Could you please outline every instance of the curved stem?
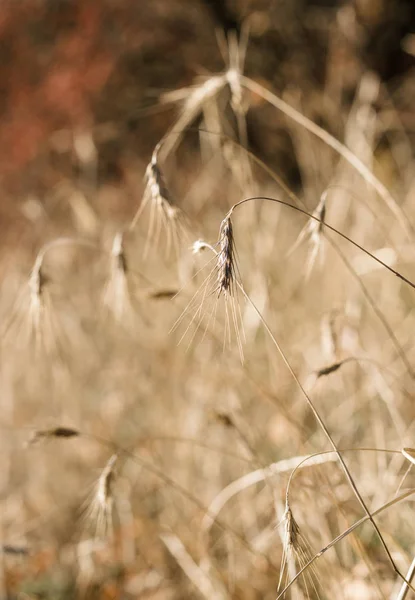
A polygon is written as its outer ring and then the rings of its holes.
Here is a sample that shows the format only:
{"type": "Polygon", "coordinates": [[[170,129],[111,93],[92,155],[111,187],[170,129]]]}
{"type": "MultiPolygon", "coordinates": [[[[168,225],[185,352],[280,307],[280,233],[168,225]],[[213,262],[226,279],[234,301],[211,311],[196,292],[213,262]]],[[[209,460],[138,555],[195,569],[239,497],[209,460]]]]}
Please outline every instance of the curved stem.
{"type": "MultiPolygon", "coordinates": [[[[318,217],[299,207],[277,198],[262,196],[257,196],[246,198],[234,204],[228,212],[229,217],[236,208],[250,201],[259,200],[264,200],[274,202],[293,209],[324,225],[324,227],[340,236],[363,252],[410,286],[415,289],[415,284],[371,253],[362,246],[347,236],[318,217]]],[[[341,259],[358,283],[366,299],[386,330],[392,341],[396,349],[412,378],[415,378],[415,372],[408,359],[405,352],[396,337],[384,314],[371,297],[366,287],[354,270],[352,266],[335,242],[326,236],[325,236],[338,254],[341,259]]]]}
{"type": "MultiPolygon", "coordinates": [[[[304,572],[319,558],[328,550],[351,533],[357,528],[371,518],[367,515],[360,519],[334,539],[327,545],[310,559],[298,572],[294,577],[277,596],[276,600],[282,599],[287,591],[304,572]]],[[[406,499],[415,493],[415,489],[413,488],[383,505],[371,514],[372,519],[375,515],[376,516],[397,503],[406,499]]],[[[413,591],[415,591],[414,587],[411,584],[408,579],[400,575],[404,581],[404,584],[409,587],[413,591]]]]}
{"type": "Polygon", "coordinates": [[[389,209],[396,217],[408,236],[414,231],[407,217],[386,187],[353,152],[328,132],[306,117],[263,86],[249,78],[245,76],[241,76],[241,81],[243,85],[254,93],[260,96],[267,102],[282,112],[297,123],[305,128],[333,149],[351,165],[364,179],[368,183],[372,186],[383,200],[389,209]]]}
{"type": "Polygon", "coordinates": [[[228,213],[229,216],[234,210],[234,209],[243,204],[251,201],[262,200],[274,202],[293,209],[322,224],[329,230],[335,233],[350,243],[396,276],[410,286],[415,289],[415,283],[410,280],[377,257],[355,241],[337,229],[321,219],[305,210],[286,201],[276,198],[264,196],[255,196],[246,198],[234,204],[228,213]]]}
{"type": "Polygon", "coordinates": [[[355,495],[366,514],[366,516],[371,522],[376,532],[388,558],[395,572],[405,581],[405,577],[400,572],[396,565],[384,539],[365,502],[357,487],[349,470],[331,435],[314,404],[311,398],[307,393],[293,369],[284,352],[262,315],[254,303],[245,291],[241,284],[237,282],[239,288],[246,299],[257,314],[263,325],[281,356],[285,364],[296,384],[300,390],[305,400],[317,422],[322,430],[337,456],[344,473],[355,495]]]}
{"type": "MultiPolygon", "coordinates": [[[[292,367],[282,348],[276,339],[267,323],[259,310],[244,289],[240,282],[236,280],[236,284],[245,298],[253,308],[283,360],[289,372],[302,394],[313,415],[329,442],[333,450],[337,455],[341,466],[348,482],[365,513],[367,518],[370,520],[377,534],[387,556],[396,574],[406,582],[405,578],[396,565],[384,539],[365,502],[357,487],[349,470],[332,437],[314,404],[311,398],[306,391],[292,367]]],[[[233,206],[228,213],[225,218],[230,218],[235,207],[244,203],[241,201],[233,206]]],[[[218,257],[218,253],[209,243],[204,243],[204,246],[208,248],[218,257]]]]}

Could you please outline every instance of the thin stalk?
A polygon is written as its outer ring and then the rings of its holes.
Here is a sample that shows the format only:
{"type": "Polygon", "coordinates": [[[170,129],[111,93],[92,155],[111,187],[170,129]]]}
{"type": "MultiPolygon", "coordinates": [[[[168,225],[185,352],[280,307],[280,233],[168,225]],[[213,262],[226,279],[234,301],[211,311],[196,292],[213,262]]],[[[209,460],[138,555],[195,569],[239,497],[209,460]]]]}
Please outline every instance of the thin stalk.
{"type": "MultiPolygon", "coordinates": [[[[336,243],[327,236],[324,236],[333,247],[341,259],[358,283],[366,299],[389,335],[399,355],[412,378],[415,378],[415,372],[410,363],[404,350],[395,335],[385,316],[370,295],[366,287],[336,243]]],[[[410,286],[415,289],[415,284],[371,253],[362,246],[347,236],[318,217],[299,207],[280,199],[262,196],[254,197],[243,199],[232,206],[228,214],[230,216],[234,209],[243,204],[252,200],[263,200],[275,202],[293,209],[324,225],[324,227],[338,235],[369,256],[410,286]]]]}
{"type": "MultiPolygon", "coordinates": [[[[325,220],[324,222],[324,227],[335,233],[357,248],[393,274],[414,289],[415,289],[415,283],[410,280],[398,271],[394,269],[373,254],[351,238],[334,227],[329,225],[325,220]]],[[[322,222],[322,220],[308,211],[281,199],[264,196],[255,196],[246,198],[234,204],[231,208],[228,214],[230,215],[235,208],[247,202],[257,200],[264,200],[274,202],[293,209],[320,223],[322,222]]]]}
{"type": "Polygon", "coordinates": [[[362,280],[356,272],[347,258],[336,243],[325,234],[325,238],[334,249],[344,264],[358,284],[365,298],[387,332],[398,354],[412,378],[415,379],[415,372],[411,365],[409,360],[403,348],[394,333],[392,328],[388,322],[385,315],[373,299],[362,280]]]}
{"type": "MultiPolygon", "coordinates": [[[[286,504],[290,505],[289,498],[290,487],[297,471],[302,468],[325,464],[329,462],[333,462],[338,460],[337,454],[332,450],[317,452],[307,456],[299,456],[286,459],[270,464],[263,468],[252,471],[234,480],[219,492],[209,506],[210,515],[204,517],[202,526],[204,531],[208,531],[213,524],[212,515],[218,515],[229,501],[239,493],[251,486],[265,480],[266,477],[271,477],[291,470],[286,491],[286,504]]],[[[347,452],[351,451],[358,452],[364,451],[371,452],[382,452],[392,454],[401,454],[400,450],[393,450],[377,448],[357,447],[355,448],[342,448],[338,450],[341,452],[347,452]]]]}
{"type": "MultiPolygon", "coordinates": [[[[300,390],[305,400],[317,422],[322,430],[337,456],[346,477],[354,493],[360,504],[374,528],[389,560],[393,568],[397,575],[410,585],[405,578],[396,565],[384,539],[365,502],[357,487],[349,470],[332,437],[309,395],[307,393],[293,369],[283,350],[273,334],[265,320],[256,306],[245,291],[241,284],[237,282],[239,288],[246,299],[257,314],[271,339],[281,356],[285,364],[296,384],[300,390]]],[[[415,589],[411,586],[411,590],[415,591],[415,589]]]]}
{"type": "Polygon", "coordinates": [[[343,158],[372,186],[383,200],[389,209],[396,217],[410,239],[413,229],[407,217],[396,201],[386,187],[354,153],[332,135],[299,112],[263,86],[246,76],[241,76],[241,82],[248,89],[259,96],[316,136],[337,152],[343,158]]]}
{"type": "MultiPolygon", "coordinates": [[[[410,588],[408,586],[406,582],[404,582],[396,599],[397,600],[405,600],[405,599],[410,588]]],[[[408,582],[411,582],[415,574],[415,558],[414,558],[407,572],[406,578],[408,582]]]]}
{"type": "MultiPolygon", "coordinates": [[[[333,450],[337,455],[341,466],[348,481],[353,491],[361,506],[365,512],[367,517],[371,522],[376,532],[395,573],[404,581],[410,585],[405,578],[396,565],[384,539],[365,502],[359,491],[347,466],[332,437],[314,404],[311,398],[307,393],[291,365],[282,348],[276,339],[261,313],[244,289],[240,282],[236,279],[236,283],[241,292],[256,313],[280,355],[290,374],[298,387],[317,422],[324,433],[333,450]]],[[[225,218],[230,219],[232,213],[235,208],[244,202],[243,200],[232,207],[225,218]]],[[[206,243],[205,246],[209,248],[217,257],[218,253],[210,244],[206,243]]],[[[415,588],[411,587],[415,593],[415,588]]]]}
{"type": "MultiPolygon", "coordinates": [[[[276,599],[277,600],[283,597],[287,591],[304,572],[307,569],[319,558],[332,547],[351,533],[371,518],[367,515],[366,515],[353,524],[353,525],[339,535],[309,560],[279,594],[276,599]]],[[[415,493],[415,488],[412,488],[383,505],[372,513],[371,517],[377,516],[385,510],[409,497],[415,493]]],[[[405,585],[409,586],[412,591],[415,591],[414,587],[410,583],[405,577],[404,579],[405,585]]]]}

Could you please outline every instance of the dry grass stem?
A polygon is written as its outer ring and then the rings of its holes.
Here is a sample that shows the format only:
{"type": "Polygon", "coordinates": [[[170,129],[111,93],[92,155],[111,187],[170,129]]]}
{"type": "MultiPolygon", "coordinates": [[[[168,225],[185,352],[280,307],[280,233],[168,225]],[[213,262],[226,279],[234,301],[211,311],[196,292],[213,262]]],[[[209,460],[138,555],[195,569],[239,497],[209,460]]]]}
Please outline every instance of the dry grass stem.
{"type": "Polygon", "coordinates": [[[329,462],[333,462],[337,460],[337,456],[331,451],[315,455],[299,456],[273,463],[269,466],[252,471],[233,481],[220,491],[210,504],[202,523],[202,528],[203,532],[208,532],[211,528],[216,518],[228,502],[238,494],[250,487],[258,483],[269,480],[273,476],[289,472],[296,468],[311,467],[329,462]]]}
{"type": "MultiPolygon", "coordinates": [[[[229,2],[238,31],[230,31],[227,14],[218,41],[222,61],[207,23],[209,0],[179,10],[180,2],[66,3],[63,11],[48,11],[48,0],[30,1],[46,19],[36,19],[35,37],[28,10],[0,8],[0,41],[15,78],[5,77],[2,95],[9,119],[3,121],[2,235],[0,312],[1,492],[0,598],[40,595],[47,600],[118,598],[240,600],[251,598],[405,600],[414,590],[413,541],[415,389],[414,300],[414,140],[410,100],[413,86],[403,63],[396,78],[386,55],[378,68],[372,38],[386,20],[378,0],[328,2],[279,2],[277,11],[263,9],[261,0],[229,2]],[[42,47],[36,57],[25,51],[33,37],[42,47]],[[325,575],[317,579],[315,565],[326,554],[325,575]],[[365,46],[376,75],[358,55],[365,46]],[[273,78],[284,100],[267,88],[273,78]],[[181,65],[165,59],[171,49],[181,65]],[[52,35],[43,22],[60,26],[52,35]],[[218,61],[218,73],[203,68],[218,61]],[[21,53],[29,69],[19,69],[21,53]],[[17,24],[20,43],[12,45],[17,24]],[[284,101],[291,97],[300,111],[284,101]],[[20,110],[28,101],[33,111],[20,110]]],[[[393,30],[398,13],[392,8],[387,25],[393,30]]]]}
{"type": "Polygon", "coordinates": [[[217,578],[213,577],[213,573],[206,573],[204,569],[194,561],[179,538],[175,535],[171,533],[164,533],[159,536],[166,547],[175,559],[186,575],[198,590],[201,595],[208,600],[227,600],[229,596],[221,581],[217,578]]]}
{"type": "Polygon", "coordinates": [[[173,152],[180,141],[184,132],[203,111],[204,107],[211,102],[214,102],[219,93],[223,90],[227,82],[226,74],[222,74],[207,78],[203,81],[192,86],[165,93],[161,95],[160,100],[162,103],[169,102],[182,102],[181,114],[170,130],[166,135],[163,145],[165,156],[173,152]]]}
{"type": "Polygon", "coordinates": [[[402,453],[405,458],[413,464],[415,464],[415,449],[407,447],[406,447],[402,449],[402,453]]]}
{"type": "Polygon", "coordinates": [[[373,187],[385,203],[389,209],[395,216],[408,236],[411,228],[405,215],[400,207],[387,188],[366,166],[360,159],[343,144],[322,128],[317,125],[281,99],[258,83],[243,75],[242,81],[244,86],[248,89],[262,97],[268,102],[282,112],[299,124],[318,137],[334,150],[351,165],[352,165],[368,184],[373,187]]]}
{"type": "Polygon", "coordinates": [[[322,195],[318,205],[313,213],[313,217],[309,221],[299,234],[295,243],[288,252],[287,257],[291,256],[294,251],[304,242],[308,240],[310,244],[309,253],[307,259],[305,271],[305,276],[306,282],[309,278],[317,258],[319,255],[319,264],[322,269],[324,262],[324,239],[323,235],[326,213],[326,199],[327,195],[325,191],[322,195]]]}

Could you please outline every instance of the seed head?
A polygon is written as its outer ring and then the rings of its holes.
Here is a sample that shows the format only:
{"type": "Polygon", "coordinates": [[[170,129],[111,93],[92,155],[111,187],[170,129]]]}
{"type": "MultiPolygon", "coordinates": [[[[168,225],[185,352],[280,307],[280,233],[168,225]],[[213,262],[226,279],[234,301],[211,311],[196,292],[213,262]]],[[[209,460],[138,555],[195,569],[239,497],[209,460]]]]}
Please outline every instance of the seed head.
{"type": "Polygon", "coordinates": [[[120,271],[126,275],[128,270],[128,265],[124,247],[123,233],[119,232],[115,235],[114,239],[111,252],[114,262],[115,269],[120,271]]]}
{"type": "Polygon", "coordinates": [[[118,459],[118,455],[114,454],[110,458],[104,468],[97,482],[93,499],[88,511],[90,518],[94,523],[96,535],[106,535],[112,530],[112,514],[114,498],[114,486],[116,479],[116,466],[118,459]]]}
{"type": "Polygon", "coordinates": [[[68,438],[77,437],[81,434],[79,431],[72,428],[58,426],[58,427],[50,429],[42,430],[35,431],[29,443],[30,444],[34,444],[41,441],[46,439],[61,438],[68,438]]]}
{"type": "Polygon", "coordinates": [[[158,156],[161,144],[159,142],[154,149],[150,162],[147,167],[146,172],[146,177],[147,187],[151,195],[151,198],[154,203],[165,210],[165,202],[168,207],[171,203],[171,199],[159,162],[158,156]]]}
{"type": "Polygon", "coordinates": [[[298,525],[292,513],[291,508],[287,506],[283,517],[284,521],[285,543],[285,552],[289,555],[294,549],[294,553],[299,545],[298,543],[300,530],[298,525]]]}
{"type": "Polygon", "coordinates": [[[217,278],[218,282],[217,287],[218,298],[222,293],[232,295],[233,291],[233,285],[235,278],[234,247],[234,241],[232,221],[229,215],[221,223],[219,235],[219,242],[220,250],[217,257],[217,278]]]}

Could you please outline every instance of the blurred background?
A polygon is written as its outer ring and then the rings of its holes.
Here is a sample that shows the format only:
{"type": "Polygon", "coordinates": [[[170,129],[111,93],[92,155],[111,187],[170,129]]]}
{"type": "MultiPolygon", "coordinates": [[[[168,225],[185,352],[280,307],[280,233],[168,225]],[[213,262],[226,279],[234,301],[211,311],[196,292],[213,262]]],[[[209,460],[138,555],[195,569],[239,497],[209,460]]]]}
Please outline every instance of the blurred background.
{"type": "MultiPolygon", "coordinates": [[[[21,0],[0,3],[0,119],[1,419],[1,599],[138,598],[275,599],[283,558],[285,493],[288,475],[303,455],[330,449],[255,311],[240,297],[235,314],[210,307],[211,294],[199,294],[210,271],[190,249],[198,237],[215,244],[222,219],[234,202],[254,193],[282,198],[314,212],[324,191],[331,188],[326,220],[406,276],[414,279],[415,5],[414,0],[21,0]],[[246,111],[234,115],[227,87],[190,119],[178,142],[157,167],[183,218],[176,232],[145,208],[135,228],[128,228],[145,194],[145,174],[156,146],[167,132],[174,133],[192,88],[227,70],[233,39],[244,40],[249,35],[244,73],[346,144],[390,191],[406,221],[406,229],[367,183],[328,147],[255,93],[245,92],[246,111]],[[230,497],[215,525],[205,523],[209,504],[233,481],[268,464],[293,459],[276,477],[263,477],[230,497]],[[237,341],[245,336],[243,364],[237,341]]],[[[413,290],[339,239],[310,265],[310,235],[295,247],[307,219],[277,206],[257,203],[235,212],[234,225],[239,277],[283,347],[297,375],[312,394],[339,448],[354,448],[346,456],[358,486],[371,507],[377,507],[414,483],[399,450],[413,440],[413,290]],[[399,454],[357,451],[361,447],[392,449],[399,454]],[[327,379],[318,370],[338,364],[327,379]]],[[[321,560],[321,570],[288,590],[286,598],[396,598],[401,586],[376,536],[367,524],[321,560]]],[[[327,463],[300,471],[292,492],[292,511],[315,552],[363,515],[335,460],[327,463]]],[[[413,508],[408,503],[378,518],[398,568],[405,573],[414,555],[413,508]]],[[[288,561],[289,580],[309,550],[288,561]]]]}
{"type": "MultiPolygon", "coordinates": [[[[310,1],[306,0],[280,1],[156,0],[150,4],[122,1],[25,1],[4,2],[1,8],[1,152],[2,222],[13,227],[3,227],[2,239],[34,233],[22,212],[26,200],[39,202],[45,210],[63,210],[74,187],[90,196],[97,210],[125,216],[140,196],[133,176],[140,170],[140,160],[146,162],[154,144],[172,120],[171,110],[152,111],[161,92],[189,85],[195,76],[219,71],[224,67],[214,31],[239,30],[243,21],[249,17],[250,39],[246,71],[263,82],[307,99],[309,114],[333,130],[338,124],[337,114],[326,115],[320,102],[322,93],[332,98],[333,110],[350,105],[361,75],[368,70],[377,74],[393,98],[403,126],[412,136],[413,126],[411,69],[415,62],[413,36],[415,8],[411,0],[310,1]],[[47,199],[61,188],[64,199],[53,209],[47,199]],[[94,174],[93,190],[88,189],[89,180],[84,171],[94,174]]],[[[298,183],[298,170],[276,121],[265,131],[261,130],[254,115],[248,121],[249,142],[260,157],[283,160],[291,180],[298,183]]]]}

